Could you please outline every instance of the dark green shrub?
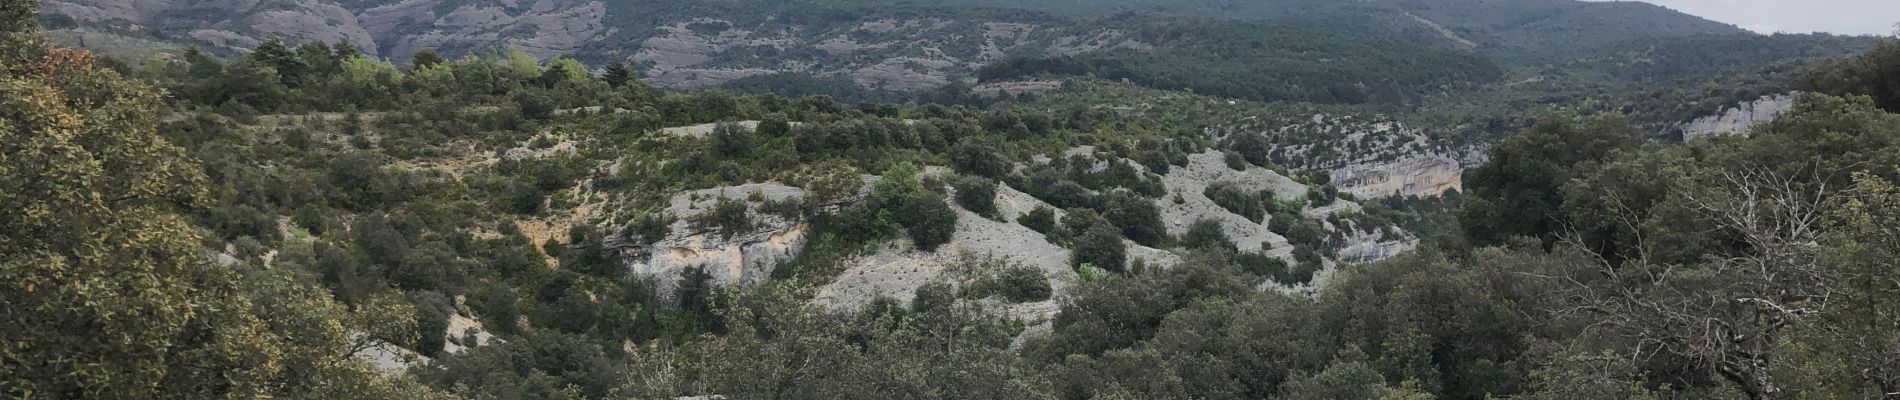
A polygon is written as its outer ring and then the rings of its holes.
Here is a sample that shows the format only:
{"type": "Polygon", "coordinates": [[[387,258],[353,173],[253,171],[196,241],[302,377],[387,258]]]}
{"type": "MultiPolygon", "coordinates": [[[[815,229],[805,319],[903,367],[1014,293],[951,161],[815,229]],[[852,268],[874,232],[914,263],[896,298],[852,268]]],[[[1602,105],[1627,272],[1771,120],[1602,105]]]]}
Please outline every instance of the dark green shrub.
{"type": "Polygon", "coordinates": [[[1017,218],[1017,222],[1021,225],[1037,232],[1047,235],[1055,232],[1056,226],[1056,218],[1053,210],[1047,207],[1039,206],[1017,218]]]}
{"type": "Polygon", "coordinates": [[[488,290],[479,292],[475,295],[469,297],[469,306],[488,323],[484,325],[496,334],[511,334],[518,333],[518,326],[515,322],[520,315],[519,297],[512,289],[505,285],[497,284],[489,286],[488,290]]]}
{"type": "Polygon", "coordinates": [[[933,192],[925,191],[917,191],[902,199],[902,204],[898,209],[898,218],[909,234],[917,248],[926,251],[934,251],[940,246],[950,241],[955,234],[957,215],[942,197],[933,192]]]}
{"type": "Polygon", "coordinates": [[[920,314],[927,313],[937,310],[946,309],[954,304],[956,300],[955,292],[949,284],[939,281],[931,281],[919,287],[916,291],[911,303],[910,311],[920,314]]]}
{"type": "Polygon", "coordinates": [[[507,182],[506,193],[507,198],[504,203],[507,207],[505,211],[517,214],[528,215],[538,214],[545,205],[547,194],[546,192],[532,185],[516,181],[507,182]]]}
{"type": "Polygon", "coordinates": [[[468,271],[463,266],[464,262],[458,259],[455,250],[444,242],[432,241],[418,245],[404,253],[400,261],[391,266],[387,272],[389,281],[404,290],[435,290],[447,293],[459,293],[468,271]]]}
{"type": "Polygon", "coordinates": [[[692,324],[702,327],[709,327],[714,323],[715,297],[715,289],[712,275],[706,272],[704,266],[691,266],[682,270],[675,295],[677,299],[677,309],[682,313],[692,318],[692,324]]]}
{"type": "Polygon", "coordinates": [[[1230,139],[1228,145],[1232,152],[1236,153],[1249,163],[1261,167],[1266,167],[1270,162],[1268,153],[1273,147],[1264,135],[1247,133],[1240,133],[1230,139]]]}
{"type": "Polygon", "coordinates": [[[548,98],[544,91],[536,90],[521,90],[514,93],[515,104],[522,117],[534,120],[545,120],[551,117],[555,108],[552,100],[548,98]]]}
{"type": "Polygon", "coordinates": [[[1223,160],[1228,167],[1236,171],[1245,171],[1250,165],[1246,159],[1237,152],[1229,150],[1223,153],[1223,160]]]}
{"type": "Polygon", "coordinates": [[[1030,267],[1015,265],[1011,265],[1002,270],[996,278],[996,291],[1011,303],[1018,303],[1047,300],[1052,296],[1052,289],[1046,277],[1041,270],[1030,267]]]}
{"type": "Polygon", "coordinates": [[[327,214],[327,210],[320,206],[315,204],[308,204],[297,209],[291,217],[293,224],[307,230],[314,235],[321,235],[328,230],[329,225],[327,214]]]}
{"type": "Polygon", "coordinates": [[[750,230],[753,226],[748,206],[744,201],[728,198],[720,198],[711,209],[693,217],[690,221],[694,229],[702,231],[715,230],[727,238],[735,234],[750,230]]]}
{"type": "Polygon", "coordinates": [[[823,126],[816,126],[808,125],[797,129],[793,139],[794,150],[798,152],[803,159],[815,159],[817,155],[825,151],[829,139],[823,126]]]}
{"type": "Polygon", "coordinates": [[[1321,207],[1332,205],[1339,197],[1339,193],[1336,188],[1329,186],[1320,186],[1309,190],[1307,193],[1307,201],[1314,206],[1321,207]]]}
{"type": "Polygon", "coordinates": [[[1188,230],[1183,237],[1183,245],[1191,249],[1234,251],[1236,246],[1224,231],[1220,223],[1216,220],[1203,218],[1196,221],[1190,225],[1188,230]]]}
{"type": "Polygon", "coordinates": [[[233,240],[239,237],[248,236],[267,242],[275,242],[281,237],[275,215],[267,215],[253,206],[240,204],[218,206],[200,211],[202,224],[206,225],[216,233],[218,238],[225,240],[233,240]]]}
{"type": "Polygon", "coordinates": [[[1085,187],[1075,182],[1065,180],[1042,188],[1039,193],[1035,193],[1036,197],[1058,207],[1069,208],[1095,208],[1098,204],[1100,199],[1085,187]]]}
{"type": "Polygon", "coordinates": [[[1086,264],[1111,272],[1122,272],[1125,266],[1126,248],[1120,231],[1111,223],[1092,210],[1080,209],[1071,209],[1061,221],[1069,237],[1067,241],[1072,251],[1072,264],[1078,266],[1086,264]]]}
{"type": "Polygon", "coordinates": [[[629,240],[646,244],[650,244],[661,240],[670,234],[670,227],[674,220],[673,216],[663,213],[652,213],[638,216],[623,229],[622,234],[629,240]]]}
{"type": "Polygon", "coordinates": [[[757,146],[758,139],[754,131],[736,123],[721,123],[716,125],[710,135],[715,153],[728,158],[740,157],[749,154],[753,147],[757,146]]]}
{"type": "Polygon", "coordinates": [[[954,186],[956,194],[956,202],[965,209],[980,215],[991,216],[996,213],[995,200],[997,186],[995,182],[985,178],[968,176],[958,180],[954,186]]]}
{"type": "Polygon", "coordinates": [[[1240,253],[1235,255],[1234,261],[1243,271],[1279,282],[1285,282],[1289,280],[1289,267],[1283,259],[1260,253],[1240,253]]]}
{"type": "Polygon", "coordinates": [[[730,184],[739,184],[744,183],[744,176],[742,167],[737,163],[733,161],[722,161],[717,168],[717,175],[721,181],[730,184]]]}
{"type": "Polygon", "coordinates": [[[634,80],[634,72],[624,62],[613,62],[605,67],[602,79],[612,87],[619,88],[634,80]]]}
{"type": "Polygon", "coordinates": [[[598,228],[588,224],[577,224],[569,229],[569,252],[559,259],[562,269],[608,278],[618,278],[627,272],[620,264],[609,259],[603,242],[604,238],[598,228]]]}
{"type": "Polygon", "coordinates": [[[1267,224],[1269,231],[1282,236],[1286,236],[1291,231],[1294,224],[1298,222],[1300,218],[1298,215],[1290,213],[1276,213],[1271,214],[1267,224]]]}
{"type": "Polygon", "coordinates": [[[1290,285],[1301,285],[1311,283],[1316,273],[1323,269],[1324,263],[1322,256],[1314,249],[1308,246],[1301,246],[1295,248],[1293,253],[1296,263],[1290,271],[1286,278],[1279,282],[1290,285]]]}
{"type": "Polygon", "coordinates": [[[1163,224],[1158,210],[1152,201],[1125,190],[1116,190],[1104,196],[1104,205],[1103,216],[1118,227],[1124,237],[1145,246],[1160,247],[1170,239],[1163,224]]]}
{"type": "Polygon", "coordinates": [[[417,341],[414,345],[414,350],[423,356],[432,357],[439,356],[446,344],[446,331],[448,327],[448,319],[446,314],[432,307],[416,307],[417,341]]]}
{"type": "Polygon", "coordinates": [[[995,146],[975,139],[967,139],[958,143],[951,151],[952,166],[958,172],[995,179],[1000,178],[1009,173],[1010,167],[1009,162],[1002,157],[995,146]]]}
{"type": "Polygon", "coordinates": [[[782,113],[771,113],[761,120],[757,128],[756,133],[761,136],[769,138],[776,138],[785,136],[792,131],[792,126],[787,116],[782,113]]]}
{"type": "Polygon", "coordinates": [[[1145,167],[1152,173],[1165,175],[1171,171],[1171,157],[1165,150],[1152,148],[1141,151],[1139,155],[1138,162],[1145,167]]]}
{"type": "Polygon", "coordinates": [[[1328,235],[1319,221],[1311,219],[1298,219],[1290,224],[1286,232],[1276,232],[1287,238],[1289,242],[1295,245],[1316,247],[1324,244],[1328,235]]]}
{"type": "Polygon", "coordinates": [[[1266,214],[1266,208],[1264,200],[1260,194],[1247,191],[1229,182],[1218,182],[1207,186],[1202,193],[1216,204],[1232,213],[1245,217],[1251,221],[1260,221],[1266,214]]]}
{"type": "Polygon", "coordinates": [[[788,197],[783,199],[762,201],[758,208],[761,213],[777,216],[788,221],[797,220],[803,215],[805,208],[805,204],[802,197],[788,197]]]}

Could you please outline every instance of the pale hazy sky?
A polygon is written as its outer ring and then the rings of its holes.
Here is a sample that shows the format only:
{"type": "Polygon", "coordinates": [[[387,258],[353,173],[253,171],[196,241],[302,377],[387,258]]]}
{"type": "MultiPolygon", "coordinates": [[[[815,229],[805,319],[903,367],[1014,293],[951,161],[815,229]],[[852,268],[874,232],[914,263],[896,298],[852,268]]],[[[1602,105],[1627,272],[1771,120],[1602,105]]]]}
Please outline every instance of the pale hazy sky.
{"type": "Polygon", "coordinates": [[[1874,34],[1889,35],[1895,32],[1895,23],[1900,22],[1900,0],[1642,0],[1706,18],[1739,26],[1743,28],[1763,33],[1786,32],[1803,33],[1816,31],[1843,34],[1874,34]]]}

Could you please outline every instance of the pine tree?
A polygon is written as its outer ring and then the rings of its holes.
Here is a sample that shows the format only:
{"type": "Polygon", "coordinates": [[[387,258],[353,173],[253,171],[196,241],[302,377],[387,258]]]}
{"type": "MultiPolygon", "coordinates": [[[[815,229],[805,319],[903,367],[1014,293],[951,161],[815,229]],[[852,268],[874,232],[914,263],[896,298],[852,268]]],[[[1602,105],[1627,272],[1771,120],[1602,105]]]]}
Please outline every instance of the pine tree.
{"type": "Polygon", "coordinates": [[[247,56],[247,60],[257,65],[267,67],[275,72],[279,83],[291,88],[302,87],[306,81],[306,75],[311,69],[309,64],[301,58],[277,36],[273,35],[260,44],[247,56]]]}
{"type": "Polygon", "coordinates": [[[617,88],[624,86],[633,80],[633,74],[630,68],[625,64],[621,62],[614,62],[605,67],[605,71],[603,79],[612,86],[617,88]]]}
{"type": "Polygon", "coordinates": [[[335,58],[339,60],[353,58],[362,54],[359,48],[346,37],[339,40],[332,48],[335,53],[335,58]]]}

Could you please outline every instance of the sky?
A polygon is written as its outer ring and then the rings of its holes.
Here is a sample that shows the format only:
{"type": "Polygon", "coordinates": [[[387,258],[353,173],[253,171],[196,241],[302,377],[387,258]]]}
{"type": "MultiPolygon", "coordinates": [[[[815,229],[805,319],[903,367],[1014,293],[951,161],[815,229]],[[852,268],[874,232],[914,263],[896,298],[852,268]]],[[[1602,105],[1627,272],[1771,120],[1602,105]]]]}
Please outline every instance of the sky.
{"type": "Polygon", "coordinates": [[[1900,23],[1900,0],[1642,0],[1713,20],[1732,24],[1750,30],[1763,33],[1788,32],[1793,33],[1824,32],[1840,34],[1871,34],[1890,35],[1895,32],[1895,23],[1900,23]]]}

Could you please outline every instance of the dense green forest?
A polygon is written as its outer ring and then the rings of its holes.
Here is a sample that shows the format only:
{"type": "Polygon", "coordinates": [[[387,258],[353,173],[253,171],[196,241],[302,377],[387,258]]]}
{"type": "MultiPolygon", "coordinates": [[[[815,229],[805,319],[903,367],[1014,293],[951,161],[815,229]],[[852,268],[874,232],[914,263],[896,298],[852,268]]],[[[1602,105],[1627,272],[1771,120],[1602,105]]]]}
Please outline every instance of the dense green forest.
{"type": "Polygon", "coordinates": [[[1477,56],[1387,39],[1288,36],[1302,31],[1246,30],[1276,40],[1265,46],[1217,27],[1179,33],[1187,23],[1158,25],[1136,35],[1235,38],[1188,43],[1154,55],[1022,59],[986,68],[985,76],[1059,78],[1062,88],[1037,95],[984,96],[958,85],[905,98],[848,91],[827,77],[783,76],[729,84],[771,94],[662,90],[642,82],[628,66],[499,50],[449,57],[426,51],[397,65],[342,43],[266,41],[241,57],[193,51],[131,62],[46,43],[33,0],[0,2],[0,397],[14,398],[902,398],[1681,399],[1884,398],[1900,391],[1900,292],[1892,262],[1900,252],[1900,40],[1718,36],[1620,41],[1595,52],[1500,66],[1477,56]],[[1267,119],[1290,126],[1318,115],[1370,117],[1396,111],[1452,146],[1486,144],[1485,161],[1465,172],[1461,190],[1434,197],[1354,198],[1284,149],[1322,147],[1332,130],[1210,137],[1220,124],[1267,119]],[[840,307],[817,301],[855,262],[893,247],[928,255],[951,243],[957,230],[979,222],[1022,227],[1066,251],[1062,276],[996,259],[958,258],[945,274],[969,279],[923,283],[906,302],[884,297],[840,307]],[[708,268],[694,267],[661,281],[633,274],[621,249],[658,243],[684,229],[727,238],[787,220],[808,228],[804,249],[752,284],[720,286],[708,268]],[[1217,154],[1224,169],[1282,176],[1298,193],[1209,181],[1200,193],[1235,218],[1261,224],[1286,243],[1241,243],[1210,218],[1172,235],[1160,205],[1184,202],[1167,180],[1201,154],[1217,154]],[[1743,135],[1683,143],[1653,139],[1646,123],[1682,121],[1717,104],[1792,88],[1810,92],[1780,117],[1743,135]],[[1341,244],[1355,235],[1395,236],[1415,233],[1417,248],[1376,262],[1342,263],[1341,244]],[[803,197],[769,197],[761,191],[702,200],[697,193],[768,182],[802,188],[803,197]],[[1039,325],[997,309],[1047,303],[1053,316],[1039,325]],[[1336,53],[1355,70],[1292,61],[1301,52],[1336,53]],[[1001,211],[1016,192],[1048,205],[1012,217],[1001,211]],[[1538,84],[1496,85],[1529,67],[1554,70],[1538,84]],[[370,361],[377,350],[415,355],[396,369],[370,361]],[[669,214],[678,198],[711,204],[690,216],[669,214]],[[1758,64],[1832,56],[1869,45],[1871,50],[1814,63],[1758,64]],[[1179,263],[1149,265],[1146,249],[1178,255],[1179,263]]]}

